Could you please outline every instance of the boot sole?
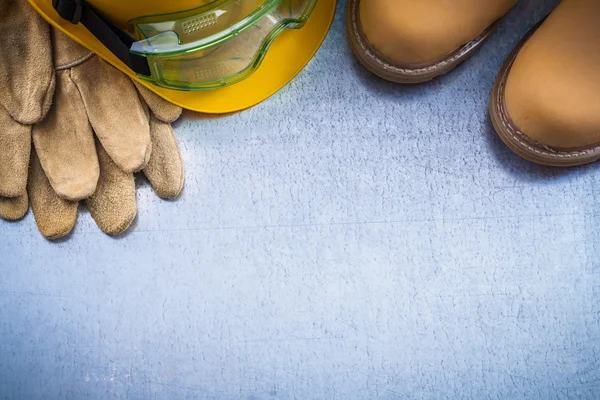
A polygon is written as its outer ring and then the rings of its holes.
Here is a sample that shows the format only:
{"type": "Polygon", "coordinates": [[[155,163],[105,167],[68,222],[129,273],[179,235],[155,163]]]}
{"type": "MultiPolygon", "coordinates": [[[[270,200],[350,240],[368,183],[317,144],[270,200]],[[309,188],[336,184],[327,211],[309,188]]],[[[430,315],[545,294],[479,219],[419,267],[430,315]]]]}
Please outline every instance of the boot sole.
{"type": "Polygon", "coordinates": [[[583,165],[600,160],[600,146],[574,150],[559,149],[544,145],[530,138],[515,125],[508,114],[505,101],[505,92],[507,79],[514,62],[523,46],[527,41],[543,23],[544,19],[531,29],[521,40],[513,50],[501,68],[497,78],[492,92],[490,104],[490,117],[495,130],[503,142],[514,152],[525,159],[538,164],[557,167],[567,167],[583,165]]]}
{"type": "Polygon", "coordinates": [[[471,57],[475,52],[494,32],[503,21],[504,17],[499,19],[491,25],[480,35],[472,41],[441,58],[424,64],[401,64],[385,56],[372,46],[364,34],[359,17],[359,10],[360,0],[348,0],[346,12],[346,27],[349,40],[354,53],[360,62],[370,71],[382,78],[396,83],[415,84],[429,81],[439,76],[446,74],[471,57]]]}

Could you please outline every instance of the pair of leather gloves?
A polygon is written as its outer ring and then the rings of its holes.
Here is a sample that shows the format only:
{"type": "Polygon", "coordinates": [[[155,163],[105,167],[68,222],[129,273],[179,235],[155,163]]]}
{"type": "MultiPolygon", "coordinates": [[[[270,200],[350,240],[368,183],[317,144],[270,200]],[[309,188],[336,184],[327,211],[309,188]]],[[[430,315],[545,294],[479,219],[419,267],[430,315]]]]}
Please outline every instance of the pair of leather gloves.
{"type": "Polygon", "coordinates": [[[171,125],[181,115],[182,109],[160,98],[60,32],[50,27],[30,6],[26,0],[0,0],[0,217],[7,220],[18,220],[26,214],[30,205],[40,232],[49,239],[61,238],[71,232],[76,222],[79,202],[85,201],[92,216],[102,231],[112,235],[122,234],[136,217],[135,172],[142,171],[160,198],[174,198],[181,192],[184,180],[183,163],[171,125]]]}

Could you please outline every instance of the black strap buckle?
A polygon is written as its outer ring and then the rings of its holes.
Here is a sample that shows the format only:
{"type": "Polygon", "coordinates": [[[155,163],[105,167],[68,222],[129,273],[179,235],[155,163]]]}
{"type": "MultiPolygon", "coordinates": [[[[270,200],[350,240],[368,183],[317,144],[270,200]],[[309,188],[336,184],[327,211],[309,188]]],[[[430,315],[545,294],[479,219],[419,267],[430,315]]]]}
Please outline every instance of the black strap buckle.
{"type": "Polygon", "coordinates": [[[80,23],[113,54],[133,71],[138,74],[150,77],[151,73],[147,59],[143,56],[131,53],[130,48],[136,40],[97,11],[85,0],[52,0],[52,5],[60,17],[76,25],[80,23]]]}
{"type": "Polygon", "coordinates": [[[75,25],[79,23],[83,14],[83,10],[84,0],[53,0],[52,3],[53,7],[61,17],[66,20],[75,25]]]}

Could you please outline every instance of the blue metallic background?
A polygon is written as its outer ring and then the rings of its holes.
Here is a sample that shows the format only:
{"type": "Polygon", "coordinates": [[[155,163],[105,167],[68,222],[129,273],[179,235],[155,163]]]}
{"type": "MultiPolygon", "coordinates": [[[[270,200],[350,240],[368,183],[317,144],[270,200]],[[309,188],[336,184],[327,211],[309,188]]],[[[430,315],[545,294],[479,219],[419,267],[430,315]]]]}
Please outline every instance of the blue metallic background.
{"type": "Polygon", "coordinates": [[[20,223],[0,222],[0,399],[345,399],[600,399],[600,173],[599,164],[565,171],[533,165],[512,154],[495,135],[487,117],[488,98],[498,67],[522,34],[553,7],[553,1],[523,0],[499,31],[476,56],[449,75],[426,85],[407,87],[384,82],[365,71],[352,56],[345,37],[343,1],[327,40],[311,64],[285,89],[261,105],[236,115],[208,119],[189,113],[176,127],[186,165],[186,187],[179,201],[159,201],[145,180],[138,180],[138,218],[129,234],[117,239],[102,234],[84,209],[73,235],[55,244],[40,237],[30,214],[20,223]]]}

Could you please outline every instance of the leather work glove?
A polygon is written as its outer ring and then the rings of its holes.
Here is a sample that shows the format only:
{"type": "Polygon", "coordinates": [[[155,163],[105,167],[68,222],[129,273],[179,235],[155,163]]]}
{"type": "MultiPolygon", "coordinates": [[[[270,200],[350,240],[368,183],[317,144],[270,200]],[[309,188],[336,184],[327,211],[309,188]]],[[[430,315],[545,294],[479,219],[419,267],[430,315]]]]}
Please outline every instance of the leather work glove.
{"type": "Polygon", "coordinates": [[[142,171],[160,198],[174,198],[181,192],[184,180],[183,165],[177,142],[170,124],[180,117],[182,109],[160,98],[60,32],[52,28],[53,55],[56,72],[56,88],[53,106],[45,119],[33,127],[34,150],[31,160],[28,189],[32,210],[40,232],[48,238],[55,239],[65,236],[72,230],[76,220],[79,200],[85,200],[92,216],[102,231],[112,235],[122,234],[129,226],[137,214],[134,172],[142,171]]]}
{"type": "Polygon", "coordinates": [[[32,124],[41,121],[49,110],[53,96],[55,84],[55,74],[53,68],[49,26],[30,6],[26,0],[0,0],[0,219],[15,220],[22,218],[28,210],[28,202],[26,188],[28,167],[30,156],[32,124]]]}

